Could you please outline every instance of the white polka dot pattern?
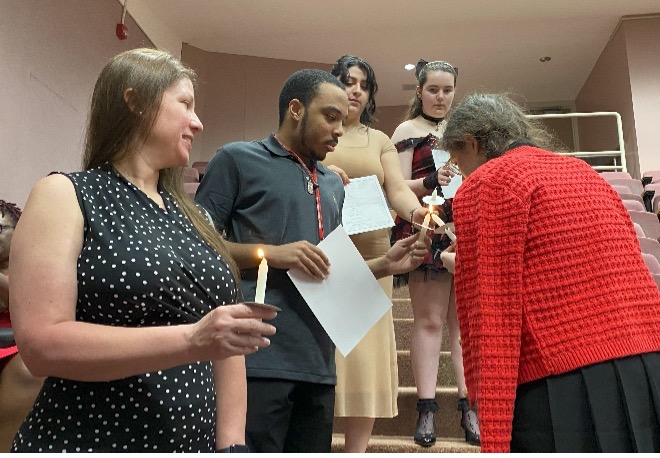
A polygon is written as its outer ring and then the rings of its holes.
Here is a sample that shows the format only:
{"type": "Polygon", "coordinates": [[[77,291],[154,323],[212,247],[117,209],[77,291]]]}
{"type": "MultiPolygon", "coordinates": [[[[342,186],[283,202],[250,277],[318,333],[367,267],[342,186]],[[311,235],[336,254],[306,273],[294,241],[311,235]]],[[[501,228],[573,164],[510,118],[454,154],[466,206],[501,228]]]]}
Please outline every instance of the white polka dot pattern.
{"type": "MultiPolygon", "coordinates": [[[[199,236],[167,193],[159,190],[167,208],[161,209],[141,191],[110,168],[102,168],[68,175],[74,184],[85,220],[84,247],[78,259],[78,300],[75,320],[113,326],[136,327],[192,323],[217,306],[234,302],[236,294],[234,279],[227,265],[199,236]]],[[[110,382],[94,383],[48,378],[34,406],[15,439],[13,450],[31,452],[179,452],[213,451],[215,444],[215,393],[210,362],[200,362],[110,382]]]]}

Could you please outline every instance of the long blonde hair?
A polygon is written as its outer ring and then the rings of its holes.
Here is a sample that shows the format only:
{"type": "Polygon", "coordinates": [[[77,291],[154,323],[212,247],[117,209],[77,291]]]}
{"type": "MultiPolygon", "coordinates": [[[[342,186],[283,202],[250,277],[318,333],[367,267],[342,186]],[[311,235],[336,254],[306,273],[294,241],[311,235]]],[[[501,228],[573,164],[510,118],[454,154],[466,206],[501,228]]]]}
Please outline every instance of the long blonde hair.
{"type": "MultiPolygon", "coordinates": [[[[185,77],[196,84],[196,73],[169,53],[157,49],[141,48],[122,52],[111,59],[102,70],[94,88],[88,122],[82,166],[84,171],[123,159],[137,151],[146,140],[155,122],[165,90],[185,77]],[[124,97],[125,90],[132,89],[127,102],[124,97]]],[[[223,239],[184,190],[182,182],[183,167],[161,169],[159,181],[164,190],[168,192],[203,239],[228,262],[235,279],[239,279],[237,266],[231,257],[223,239]]]]}

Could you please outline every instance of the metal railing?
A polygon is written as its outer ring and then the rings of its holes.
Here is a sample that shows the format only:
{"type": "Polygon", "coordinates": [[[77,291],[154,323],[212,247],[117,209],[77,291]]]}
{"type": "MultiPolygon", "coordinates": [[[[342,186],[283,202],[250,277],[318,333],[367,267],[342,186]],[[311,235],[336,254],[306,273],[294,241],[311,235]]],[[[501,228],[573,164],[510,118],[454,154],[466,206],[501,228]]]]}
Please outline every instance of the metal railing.
{"type": "Polygon", "coordinates": [[[596,170],[621,171],[628,172],[625,154],[623,134],[621,117],[619,113],[615,112],[593,112],[591,113],[564,113],[552,114],[526,115],[532,119],[555,118],[570,118],[601,117],[614,117],[616,120],[619,146],[618,150],[590,152],[577,151],[573,152],[559,153],[564,155],[581,158],[596,157],[610,157],[614,158],[614,164],[610,165],[591,166],[596,170]],[[616,163],[616,158],[619,158],[619,164],[616,163]]]}

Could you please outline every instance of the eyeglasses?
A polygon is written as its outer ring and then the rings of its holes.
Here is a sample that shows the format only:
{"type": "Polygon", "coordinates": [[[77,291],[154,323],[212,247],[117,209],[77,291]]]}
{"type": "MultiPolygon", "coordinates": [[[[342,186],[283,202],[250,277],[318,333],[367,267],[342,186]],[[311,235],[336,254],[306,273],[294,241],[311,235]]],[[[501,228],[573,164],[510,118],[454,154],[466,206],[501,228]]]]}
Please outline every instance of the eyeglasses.
{"type": "Polygon", "coordinates": [[[14,226],[8,225],[4,225],[0,224],[0,234],[1,234],[7,229],[12,229],[16,227],[14,226]]]}

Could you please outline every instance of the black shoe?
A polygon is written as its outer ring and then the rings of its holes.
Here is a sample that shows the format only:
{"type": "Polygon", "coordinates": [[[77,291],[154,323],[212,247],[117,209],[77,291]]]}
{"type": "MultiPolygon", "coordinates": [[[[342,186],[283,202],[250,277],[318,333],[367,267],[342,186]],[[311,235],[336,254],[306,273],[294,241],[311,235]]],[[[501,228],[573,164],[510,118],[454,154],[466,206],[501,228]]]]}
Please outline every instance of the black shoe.
{"type": "Polygon", "coordinates": [[[423,447],[430,447],[436,443],[435,424],[435,413],[438,408],[437,402],[433,399],[417,400],[417,410],[419,414],[414,435],[414,439],[415,443],[423,447]]]}
{"type": "Polygon", "coordinates": [[[461,427],[464,429],[466,442],[472,445],[480,446],[480,432],[476,409],[470,407],[469,402],[467,398],[461,398],[458,402],[458,409],[461,413],[461,427]]]}

